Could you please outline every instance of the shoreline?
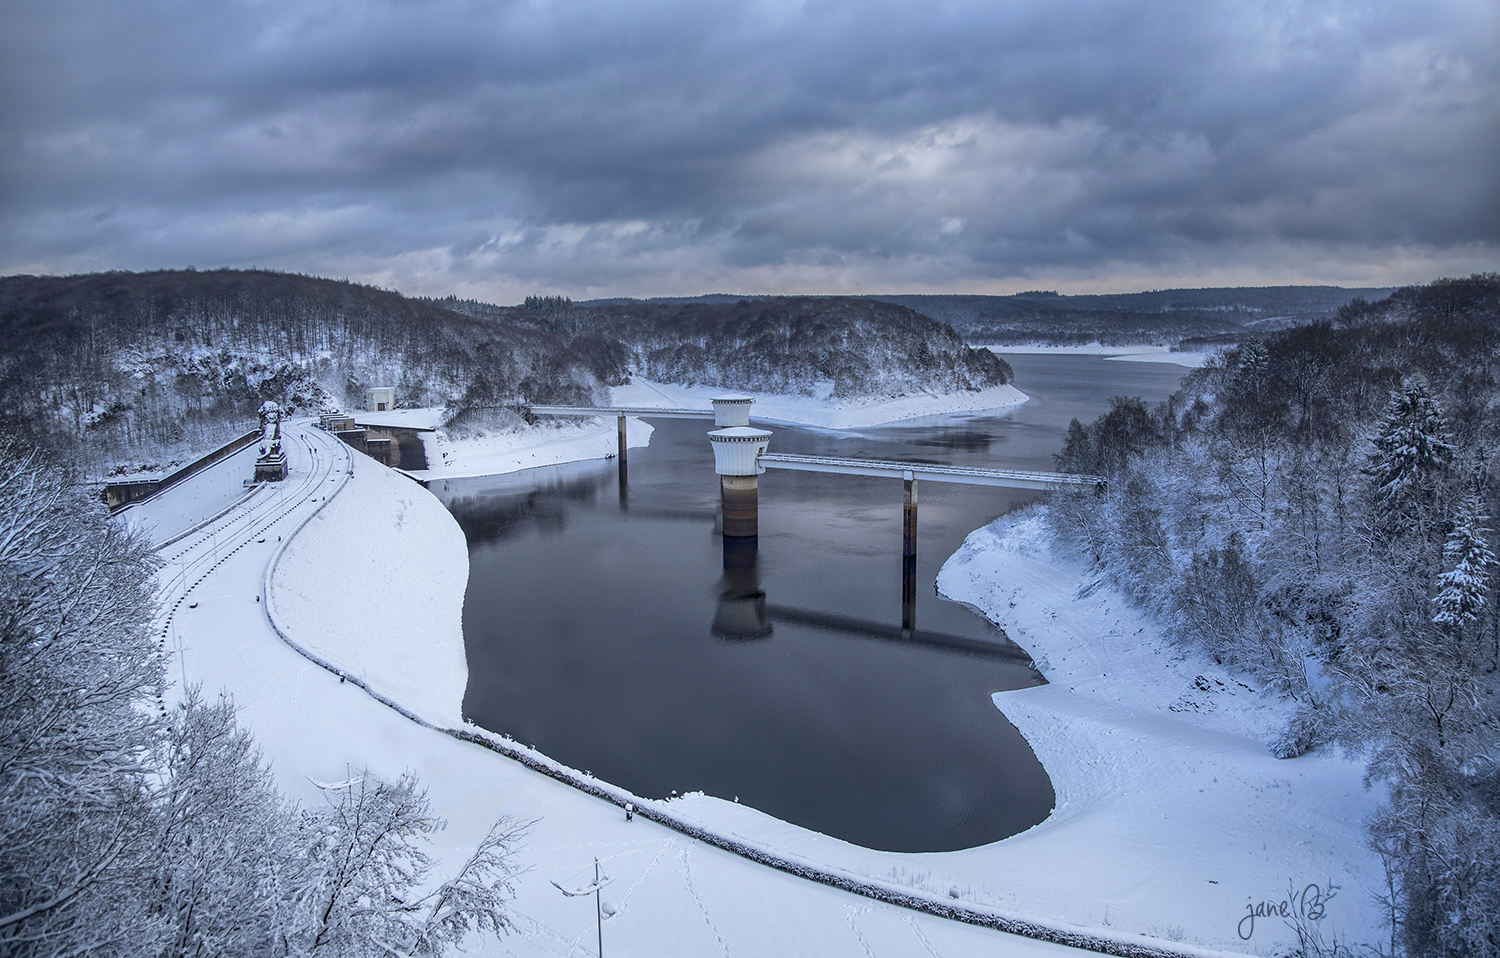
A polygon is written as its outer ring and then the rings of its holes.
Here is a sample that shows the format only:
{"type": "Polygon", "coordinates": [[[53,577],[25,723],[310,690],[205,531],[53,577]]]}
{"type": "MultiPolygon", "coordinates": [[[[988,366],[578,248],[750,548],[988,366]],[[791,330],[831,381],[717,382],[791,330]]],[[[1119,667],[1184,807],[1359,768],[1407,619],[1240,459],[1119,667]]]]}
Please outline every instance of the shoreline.
{"type": "Polygon", "coordinates": [[[1021,731],[1053,781],[1057,802],[1049,819],[997,845],[1009,847],[1003,859],[1017,868],[1029,857],[1046,856],[1051,874],[1031,883],[1038,901],[1088,896],[1108,904],[1109,919],[1181,930],[1188,939],[1217,929],[1222,944],[1264,954],[1284,952],[1297,944],[1291,929],[1278,922],[1261,922],[1246,942],[1235,927],[1248,902],[1285,899],[1289,885],[1339,888],[1320,930],[1352,943],[1377,935],[1383,917],[1376,901],[1385,877],[1378,856],[1366,846],[1364,826],[1381,796],[1364,785],[1365,764],[1324,749],[1293,759],[1275,759],[1268,746],[1290,714],[1291,703],[1169,639],[1158,622],[1135,607],[1083,561],[1054,552],[1042,505],[1010,513],[971,534],[938,573],[939,594],[972,605],[1031,653],[1049,685],[993,695],[996,707],[1021,731]],[[1162,914],[1162,901],[1188,902],[1173,915],[1162,914]]]}
{"type": "MultiPolygon", "coordinates": [[[[823,397],[742,392],[738,394],[752,397],[751,421],[834,429],[867,428],[877,426],[899,426],[902,422],[934,416],[972,413],[1013,408],[1028,401],[1029,397],[1010,383],[972,392],[867,398],[858,400],[835,399],[831,395],[832,383],[824,383],[823,397]]],[[[611,404],[619,406],[711,409],[711,398],[730,391],[713,387],[656,383],[636,377],[630,384],[611,388],[611,404]]]]}
{"type": "MultiPolygon", "coordinates": [[[[585,826],[614,843],[641,828],[589,810],[600,798],[616,806],[628,800],[672,828],[793,874],[932,914],[1121,954],[1279,953],[1287,948],[1286,928],[1258,928],[1252,941],[1239,940],[1234,927],[1248,900],[1283,897],[1287,882],[1336,880],[1344,895],[1330,908],[1341,937],[1358,939],[1368,924],[1370,871],[1348,845],[1363,847],[1358,810],[1373,806],[1356,765],[1319,755],[1278,762],[1258,742],[1236,733],[1258,713],[1221,692],[1156,701],[1130,696],[1131,689],[1161,692],[1163,662],[1189,687],[1199,677],[1222,681],[1172,653],[1147,631],[1149,624],[1077,563],[1047,552],[1036,513],[1014,513],[972,533],[938,573],[941,594],[981,610],[1033,654],[1052,685],[994,696],[996,706],[1023,732],[1053,781],[1058,804],[1045,822],[1012,838],[959,852],[904,854],[864,850],[701,792],[663,800],[642,800],[468,723],[457,724],[467,669],[462,636],[462,585],[467,579],[467,546],[452,517],[430,496],[363,457],[353,457],[347,479],[329,487],[284,551],[302,554],[263,572],[276,597],[264,606],[294,633],[281,638],[314,660],[287,676],[270,664],[208,669],[245,697],[247,721],[283,776],[329,775],[327,754],[363,754],[367,765],[388,775],[402,763],[422,767],[437,809],[458,826],[442,847],[447,861],[482,824],[475,807],[495,808],[497,774],[528,799],[501,805],[550,819],[551,833],[574,835],[585,826]],[[346,674],[371,694],[366,700],[386,714],[374,736],[330,711],[317,688],[342,689],[346,674]],[[426,526],[422,548],[393,550],[368,537],[426,526]],[[454,757],[482,741],[514,759],[506,764],[454,757]],[[525,784],[536,771],[569,784],[576,799],[525,784]],[[383,557],[325,582],[330,565],[346,564],[350,553],[383,557]],[[309,749],[302,724],[308,719],[337,735],[309,749]],[[389,611],[436,594],[441,600],[404,618],[389,611]],[[350,598],[344,605],[322,601],[329,588],[350,598]],[[290,680],[301,704],[286,712],[290,680]],[[430,741],[419,753],[395,741],[430,741]],[[410,732],[395,736],[391,722],[408,724],[410,732]],[[438,747],[422,734],[454,743],[438,747]]],[[[524,907],[558,913],[545,888],[526,885],[524,907]]],[[[954,953],[979,954],[1004,942],[992,939],[954,953]]],[[[735,885],[747,874],[726,860],[723,873],[735,885]]],[[[791,891],[800,906],[817,885],[791,891]]],[[[1260,727],[1273,725],[1273,709],[1262,709],[1260,727]]],[[[247,653],[216,653],[233,663],[247,653]]]]}
{"type": "Polygon", "coordinates": [[[1065,345],[1033,344],[1019,345],[970,344],[975,348],[984,348],[1000,356],[1009,355],[1082,355],[1099,356],[1111,361],[1161,363],[1181,366],[1187,368],[1200,368],[1213,356],[1215,352],[1177,352],[1166,346],[1153,345],[1107,346],[1096,342],[1091,344],[1065,345]]]}

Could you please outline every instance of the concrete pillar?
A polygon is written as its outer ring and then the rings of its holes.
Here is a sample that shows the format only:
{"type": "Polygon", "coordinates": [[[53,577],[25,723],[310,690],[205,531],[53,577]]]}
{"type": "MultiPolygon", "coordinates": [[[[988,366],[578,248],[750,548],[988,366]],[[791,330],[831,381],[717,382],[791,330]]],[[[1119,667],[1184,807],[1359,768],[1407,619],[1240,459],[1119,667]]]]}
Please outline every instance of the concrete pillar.
{"type": "Polygon", "coordinates": [[[715,472],[720,478],[724,537],[754,537],[758,535],[758,475],[763,469],[757,462],[758,456],[766,451],[772,432],[737,425],[708,433],[715,455],[715,472]]]}
{"type": "Polygon", "coordinates": [[[626,467],[627,451],[627,417],[621,414],[617,419],[617,446],[618,466],[623,476],[626,467]]]}
{"type": "Polygon", "coordinates": [[[917,481],[909,471],[904,478],[902,584],[902,629],[908,631],[915,631],[916,566],[918,490],[917,481]]]}
{"type": "Polygon", "coordinates": [[[913,474],[909,472],[904,476],[903,519],[903,557],[916,557],[917,534],[918,486],[913,474]]]}
{"type": "Polygon", "coordinates": [[[723,534],[726,538],[735,537],[756,537],[758,533],[758,478],[754,476],[727,476],[720,476],[723,522],[723,534]]]}

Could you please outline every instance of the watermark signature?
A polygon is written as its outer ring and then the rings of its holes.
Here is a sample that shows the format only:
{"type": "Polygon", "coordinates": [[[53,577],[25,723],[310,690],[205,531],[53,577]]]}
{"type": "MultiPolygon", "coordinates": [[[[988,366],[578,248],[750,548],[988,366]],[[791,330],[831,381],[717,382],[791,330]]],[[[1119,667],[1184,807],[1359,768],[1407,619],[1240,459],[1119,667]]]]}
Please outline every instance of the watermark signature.
{"type": "Polygon", "coordinates": [[[1294,884],[1284,898],[1276,900],[1250,900],[1246,906],[1246,912],[1237,925],[1237,933],[1242,940],[1249,940],[1254,934],[1257,919],[1277,918],[1294,927],[1305,927],[1307,923],[1321,920],[1326,913],[1327,903],[1335,897],[1337,887],[1330,883],[1326,890],[1316,884],[1308,884],[1298,892],[1294,884]]]}

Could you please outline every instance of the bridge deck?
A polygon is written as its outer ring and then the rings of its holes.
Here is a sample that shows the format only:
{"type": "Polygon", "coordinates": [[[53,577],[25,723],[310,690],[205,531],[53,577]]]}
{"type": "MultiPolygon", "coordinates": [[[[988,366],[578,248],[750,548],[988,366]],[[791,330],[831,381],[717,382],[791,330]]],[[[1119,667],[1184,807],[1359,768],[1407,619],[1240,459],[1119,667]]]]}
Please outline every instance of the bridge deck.
{"type": "Polygon", "coordinates": [[[716,415],[712,409],[663,408],[653,407],[590,407],[547,405],[534,405],[525,407],[532,415],[574,416],[586,417],[601,416],[649,416],[661,418],[713,419],[716,415]]]}
{"type": "Polygon", "coordinates": [[[986,485],[1035,490],[1047,490],[1068,486],[1094,487],[1107,481],[1101,477],[1080,475],[977,468],[921,463],[839,458],[781,454],[762,454],[757,461],[766,467],[818,472],[911,479],[924,479],[945,482],[986,485]]]}

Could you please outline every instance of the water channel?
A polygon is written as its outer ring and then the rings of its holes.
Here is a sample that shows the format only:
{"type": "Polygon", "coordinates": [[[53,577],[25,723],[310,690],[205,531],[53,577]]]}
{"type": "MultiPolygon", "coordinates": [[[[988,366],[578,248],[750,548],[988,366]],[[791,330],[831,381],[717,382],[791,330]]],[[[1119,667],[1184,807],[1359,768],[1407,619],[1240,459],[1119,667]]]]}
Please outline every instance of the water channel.
{"type": "MultiPolygon", "coordinates": [[[[968,533],[1038,495],[988,487],[921,482],[916,633],[903,635],[901,627],[901,483],[895,480],[770,470],[760,478],[760,535],[754,548],[726,551],[717,524],[718,490],[704,421],[657,419],[650,447],[630,450],[628,485],[621,486],[613,462],[586,462],[432,485],[469,537],[471,571],[463,618],[470,675],[464,707],[468,719],[647,798],[701,791],[868,848],[916,852],[968,848],[1013,835],[1045,819],[1054,803],[1050,781],[1019,734],[992,704],[991,693],[1043,683],[1028,654],[972,610],[935,595],[935,573],[968,533]]],[[[1111,361],[1091,356],[1007,356],[1031,401],[1007,414],[943,417],[847,433],[772,425],[771,451],[1048,470],[1071,417],[1092,421],[1115,395],[1139,395],[1154,403],[1173,391],[1184,369],[1164,364],[1111,361]]]]}

